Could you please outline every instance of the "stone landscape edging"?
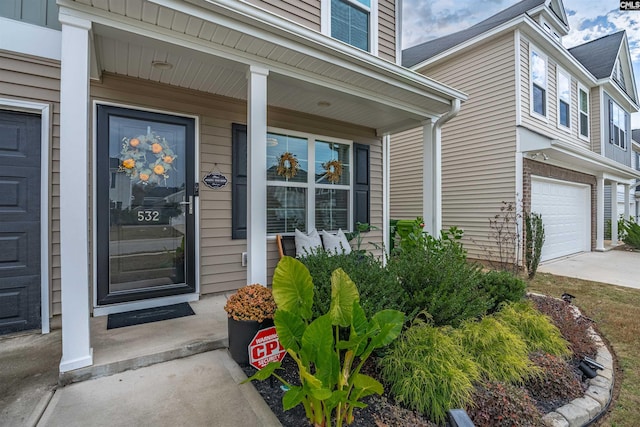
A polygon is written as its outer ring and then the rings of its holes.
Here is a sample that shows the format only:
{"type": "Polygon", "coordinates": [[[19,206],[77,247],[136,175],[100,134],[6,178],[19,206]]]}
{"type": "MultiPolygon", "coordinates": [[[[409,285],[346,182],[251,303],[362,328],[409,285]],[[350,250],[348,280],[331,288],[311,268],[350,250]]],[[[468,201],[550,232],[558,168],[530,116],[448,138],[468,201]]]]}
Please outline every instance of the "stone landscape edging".
{"type": "MultiPolygon", "coordinates": [[[[600,416],[608,407],[612,397],[614,382],[613,359],[611,353],[598,333],[590,325],[589,332],[597,347],[595,361],[605,367],[601,370],[597,370],[597,376],[587,380],[589,385],[583,397],[577,398],[545,415],[542,420],[547,427],[581,427],[588,424],[600,416]]],[[[575,319],[583,315],[575,305],[571,305],[575,319]]],[[[528,294],[545,298],[550,296],[534,293],[528,294]]]]}

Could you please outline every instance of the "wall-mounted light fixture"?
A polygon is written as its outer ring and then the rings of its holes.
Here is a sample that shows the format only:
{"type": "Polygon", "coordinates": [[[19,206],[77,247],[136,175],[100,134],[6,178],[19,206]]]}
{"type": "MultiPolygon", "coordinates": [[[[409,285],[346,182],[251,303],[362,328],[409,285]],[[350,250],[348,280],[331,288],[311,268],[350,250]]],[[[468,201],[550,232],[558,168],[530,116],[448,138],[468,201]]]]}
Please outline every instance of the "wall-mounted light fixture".
{"type": "Polygon", "coordinates": [[[530,155],[531,160],[532,159],[536,159],[538,156],[542,156],[543,160],[549,160],[549,158],[546,154],[546,153],[541,152],[537,152],[530,155]]]}
{"type": "Polygon", "coordinates": [[[170,63],[165,61],[154,60],[151,64],[153,68],[155,68],[161,70],[169,70],[173,68],[173,64],[170,63]]]}

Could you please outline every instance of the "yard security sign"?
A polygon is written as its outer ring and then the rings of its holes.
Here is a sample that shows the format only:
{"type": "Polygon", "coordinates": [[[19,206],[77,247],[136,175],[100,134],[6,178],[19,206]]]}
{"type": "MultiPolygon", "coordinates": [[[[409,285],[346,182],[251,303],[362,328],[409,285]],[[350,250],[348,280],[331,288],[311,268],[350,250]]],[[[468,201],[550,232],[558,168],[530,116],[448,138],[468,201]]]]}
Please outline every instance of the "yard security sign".
{"type": "Polygon", "coordinates": [[[249,356],[249,364],[259,370],[263,368],[271,362],[280,362],[286,356],[286,351],[279,341],[275,327],[270,327],[258,331],[248,346],[249,356]]]}

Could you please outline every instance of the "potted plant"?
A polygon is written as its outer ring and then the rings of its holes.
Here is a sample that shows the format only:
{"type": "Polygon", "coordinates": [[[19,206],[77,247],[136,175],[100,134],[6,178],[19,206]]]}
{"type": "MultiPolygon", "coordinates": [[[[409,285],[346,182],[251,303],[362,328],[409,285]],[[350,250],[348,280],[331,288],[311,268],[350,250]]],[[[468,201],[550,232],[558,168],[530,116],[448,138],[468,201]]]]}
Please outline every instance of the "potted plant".
{"type": "Polygon", "coordinates": [[[227,301],[224,308],[228,315],[228,330],[229,350],[233,359],[240,365],[249,365],[248,346],[258,330],[268,327],[273,326],[273,317],[276,309],[276,305],[270,289],[260,284],[251,284],[238,289],[227,301]]]}

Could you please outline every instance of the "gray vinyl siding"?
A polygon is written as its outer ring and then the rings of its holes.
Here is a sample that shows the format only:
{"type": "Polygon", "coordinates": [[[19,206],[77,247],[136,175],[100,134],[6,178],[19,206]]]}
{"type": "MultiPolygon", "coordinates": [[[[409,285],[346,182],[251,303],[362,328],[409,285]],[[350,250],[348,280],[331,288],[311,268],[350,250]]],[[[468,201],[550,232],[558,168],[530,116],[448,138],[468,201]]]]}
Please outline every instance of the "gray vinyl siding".
{"type": "MultiPolygon", "coordinates": [[[[246,123],[246,107],[244,102],[156,83],[106,74],[101,83],[92,82],[91,93],[93,99],[118,103],[132,107],[152,108],[170,113],[194,115],[199,117],[200,177],[215,168],[231,179],[231,123],[246,123]]],[[[241,254],[246,251],[246,240],[235,240],[231,239],[232,193],[232,184],[221,189],[213,190],[200,185],[200,221],[198,225],[200,232],[200,284],[201,294],[215,293],[238,288],[246,284],[246,267],[241,266],[241,254]]],[[[347,139],[371,145],[370,157],[371,163],[371,223],[379,229],[366,234],[365,242],[382,243],[382,155],[381,140],[375,136],[374,130],[271,107],[267,113],[269,126],[295,131],[315,133],[321,135],[347,139]]],[[[268,283],[279,258],[274,238],[268,238],[268,283]]]]}
{"type": "MultiPolygon", "coordinates": [[[[468,94],[469,100],[464,103],[459,114],[442,128],[442,206],[443,228],[458,226],[465,230],[464,243],[471,258],[481,258],[489,250],[495,251],[489,235],[489,219],[498,213],[503,201],[515,201],[516,188],[515,175],[516,132],[515,123],[515,59],[514,38],[512,32],[461,54],[420,71],[424,74],[468,94]]],[[[391,172],[392,180],[392,214],[413,216],[415,206],[409,202],[410,187],[401,197],[395,195],[394,181],[407,179],[406,170],[411,170],[412,180],[420,169],[413,165],[401,170],[395,156],[422,160],[422,149],[419,143],[420,138],[406,134],[392,136],[391,172]],[[413,143],[397,144],[395,138],[402,136],[413,143]]],[[[422,187],[421,182],[419,186],[414,186],[413,194],[420,195],[422,187]]]]}
{"type": "MultiPolygon", "coordinates": [[[[522,105],[521,109],[522,125],[530,129],[554,139],[563,141],[584,149],[591,150],[592,144],[590,140],[586,140],[579,137],[578,95],[578,80],[565,69],[563,69],[571,78],[570,127],[568,132],[566,128],[558,126],[558,91],[557,80],[559,67],[552,57],[547,55],[547,112],[546,119],[531,113],[530,100],[531,96],[530,61],[530,43],[523,37],[520,44],[521,50],[520,64],[521,68],[521,95],[522,105]]],[[[537,52],[546,55],[545,51],[534,45],[537,52]]],[[[589,116],[592,124],[593,117],[589,116]]]]}
{"type": "Polygon", "coordinates": [[[626,111],[625,124],[625,150],[615,145],[611,142],[610,121],[610,102],[615,102],[608,93],[604,92],[602,107],[603,105],[604,125],[603,129],[604,143],[604,155],[608,158],[630,167],[631,163],[632,150],[631,147],[631,129],[630,114],[626,111]]]}
{"type": "Polygon", "coordinates": [[[590,92],[590,114],[589,118],[590,124],[590,131],[591,147],[594,152],[601,154],[602,133],[601,124],[601,120],[602,114],[600,98],[601,97],[599,88],[595,87],[590,92]]]}
{"type": "Polygon", "coordinates": [[[0,0],[0,16],[54,29],[60,29],[61,26],[58,20],[58,7],[55,0],[0,0]]]}
{"type": "Polygon", "coordinates": [[[60,298],[61,285],[60,264],[60,229],[59,150],[60,144],[59,137],[60,109],[59,100],[60,70],[59,63],[52,61],[38,59],[0,51],[0,97],[49,104],[52,112],[51,119],[52,125],[51,129],[50,176],[41,178],[49,180],[50,184],[50,221],[47,225],[50,231],[50,272],[50,312],[55,315],[61,313],[60,298]]]}
{"type": "Polygon", "coordinates": [[[321,25],[320,0],[245,0],[249,3],[257,6],[283,17],[291,20],[301,25],[316,31],[321,31],[321,25]]]}

